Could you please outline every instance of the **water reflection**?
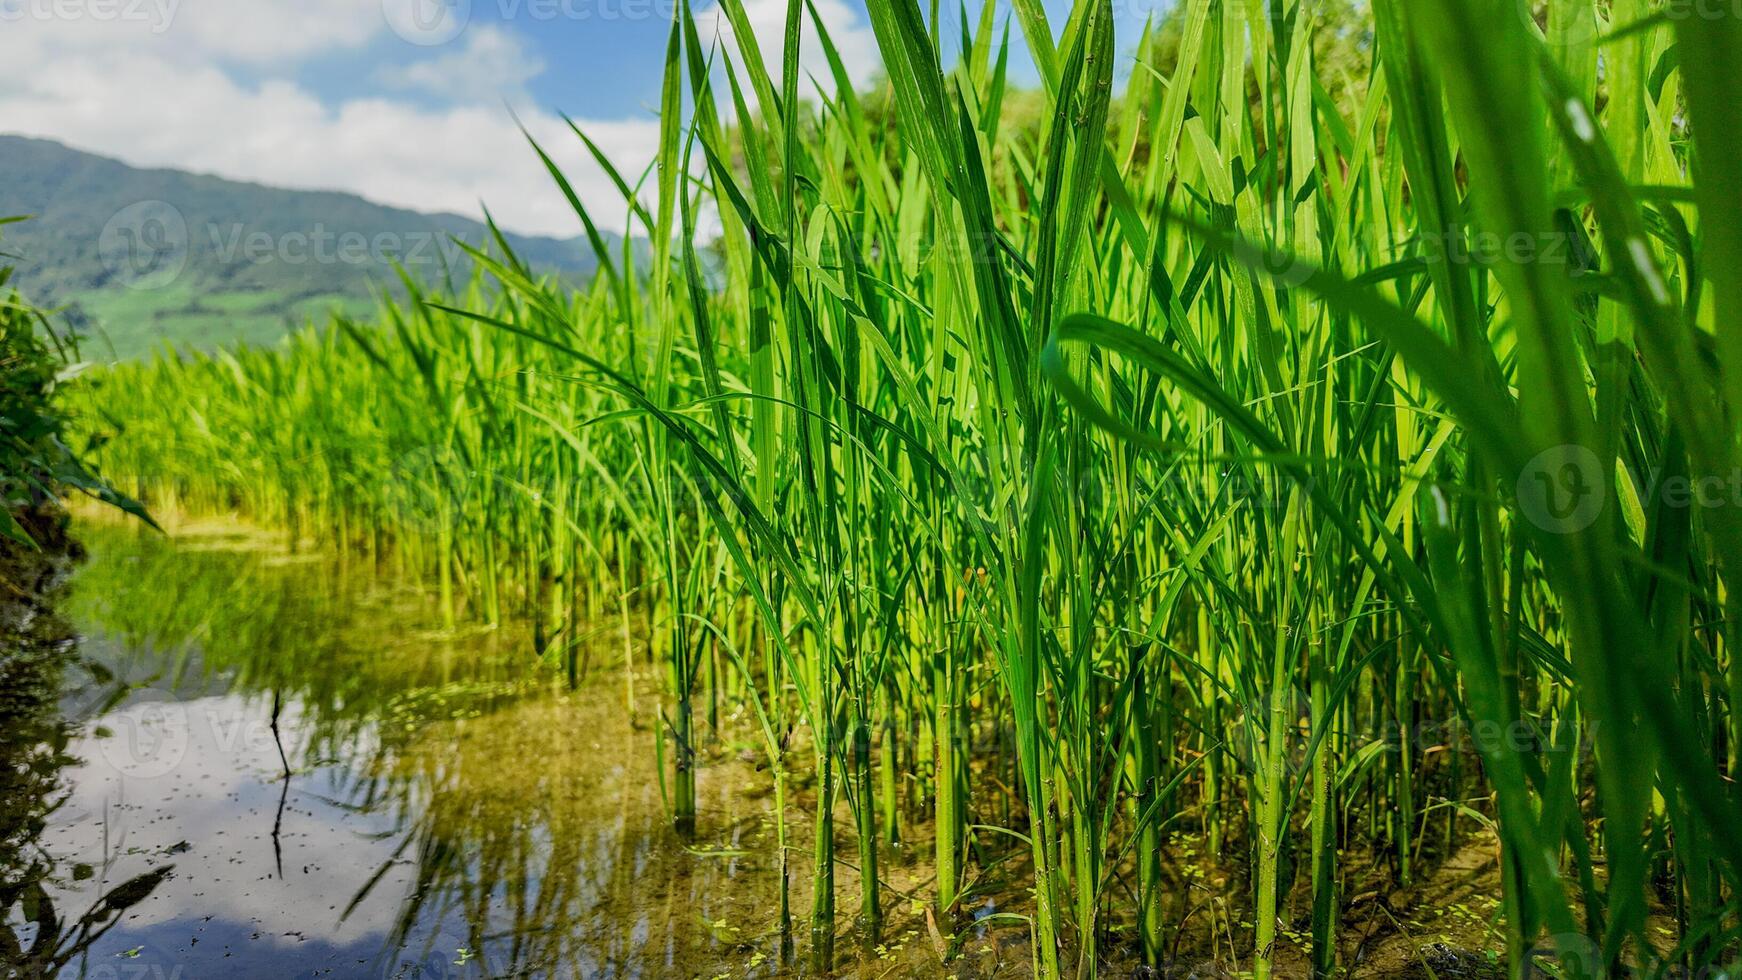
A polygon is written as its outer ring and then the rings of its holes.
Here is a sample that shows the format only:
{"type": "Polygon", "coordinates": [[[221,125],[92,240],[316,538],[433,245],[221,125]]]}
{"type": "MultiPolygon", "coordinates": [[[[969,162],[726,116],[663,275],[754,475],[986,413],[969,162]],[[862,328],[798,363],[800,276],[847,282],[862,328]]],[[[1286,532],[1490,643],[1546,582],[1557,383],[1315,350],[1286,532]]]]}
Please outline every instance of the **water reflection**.
{"type": "MultiPolygon", "coordinates": [[[[657,977],[767,974],[773,965],[765,803],[741,792],[748,766],[726,759],[704,781],[709,824],[718,834],[696,853],[666,833],[649,733],[631,730],[611,689],[569,691],[556,674],[531,662],[530,643],[505,632],[446,637],[426,629],[436,619],[420,595],[359,568],[283,555],[229,532],[186,535],[177,544],[109,525],[85,531],[93,555],[63,607],[82,637],[78,653],[91,669],[37,678],[39,727],[24,739],[40,757],[36,765],[6,766],[7,841],[15,823],[34,829],[44,863],[89,871],[38,875],[44,899],[58,907],[100,907],[117,882],[141,883],[129,907],[65,961],[84,975],[232,976],[489,977],[516,976],[657,977]]],[[[26,945],[42,932],[9,898],[7,924],[26,945]]],[[[52,663],[72,663],[63,641],[52,663]]]]}
{"type": "Polygon", "coordinates": [[[68,745],[74,730],[57,703],[70,672],[88,668],[92,682],[107,680],[100,668],[89,668],[75,657],[72,630],[54,611],[65,590],[66,561],[23,554],[7,561],[0,576],[8,591],[0,601],[0,917],[0,965],[10,977],[54,976],[113,931],[124,913],[154,892],[171,870],[163,864],[114,885],[105,862],[101,879],[92,864],[77,862],[60,868],[43,844],[44,831],[64,808],[63,771],[78,761],[68,745]],[[92,903],[69,919],[68,905],[51,892],[63,875],[74,881],[94,880],[92,903]]]}

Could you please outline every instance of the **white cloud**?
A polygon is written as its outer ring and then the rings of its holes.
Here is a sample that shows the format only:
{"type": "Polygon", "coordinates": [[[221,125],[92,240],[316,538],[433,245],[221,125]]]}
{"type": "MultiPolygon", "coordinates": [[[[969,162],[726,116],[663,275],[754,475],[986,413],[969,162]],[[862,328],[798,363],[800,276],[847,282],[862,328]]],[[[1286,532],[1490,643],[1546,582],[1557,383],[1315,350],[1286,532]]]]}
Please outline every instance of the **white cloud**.
{"type": "MultiPolygon", "coordinates": [[[[292,780],[282,845],[285,870],[313,866],[320,874],[280,874],[273,848],[264,838],[280,790],[271,775],[281,766],[266,704],[227,694],[184,701],[133,702],[100,717],[108,735],[84,734],[67,747],[80,764],[68,772],[69,799],[43,841],[51,853],[70,863],[102,856],[113,861],[101,879],[65,886],[65,905],[80,910],[94,903],[102,891],[160,864],[171,847],[186,851],[172,859],[184,872],[161,883],[151,899],[130,910],[123,932],[176,922],[192,909],[209,909],[224,923],[248,928],[271,922],[267,943],[299,932],[340,944],[372,938],[390,918],[413,869],[396,866],[353,918],[340,920],[333,897],[356,895],[371,873],[389,860],[398,841],[392,813],[342,812],[326,800],[342,797],[341,772],[319,767],[292,780]]],[[[288,758],[304,760],[303,711],[292,701],[280,719],[288,758]]],[[[366,731],[357,758],[366,760],[375,735],[366,731]]]]}
{"type": "Polygon", "coordinates": [[[360,0],[113,0],[0,0],[0,21],[9,42],[59,52],[87,52],[146,46],[166,56],[242,64],[268,65],[288,63],[315,53],[358,47],[381,33],[387,26],[379,3],[360,0]]]}
{"type": "Polygon", "coordinates": [[[489,25],[469,30],[464,48],[408,65],[385,67],[377,71],[376,78],[383,84],[395,90],[418,91],[457,103],[476,103],[525,102],[524,85],[544,72],[546,64],[525,46],[517,35],[497,26],[489,25]]]}
{"type": "Polygon", "coordinates": [[[356,48],[378,35],[385,25],[379,4],[365,0],[300,0],[291,4],[278,0],[180,0],[180,9],[169,33],[176,34],[184,24],[189,36],[201,51],[222,59],[263,64],[281,63],[338,48],[356,48]]]}
{"type": "MultiPolygon", "coordinates": [[[[845,71],[857,87],[863,87],[880,69],[881,61],[872,27],[844,0],[815,0],[816,11],[838,53],[845,71]]],[[[788,0],[743,0],[745,17],[771,79],[779,87],[784,53],[788,0]]],[[[816,93],[818,82],[825,93],[835,91],[832,71],[807,10],[801,25],[800,64],[800,91],[810,97],[816,93]]],[[[716,35],[741,71],[742,58],[738,56],[739,42],[724,11],[717,6],[698,13],[698,30],[716,35]]],[[[740,82],[748,88],[748,81],[740,76],[740,82]]]]}
{"type": "MultiPolygon", "coordinates": [[[[293,188],[348,191],[391,206],[478,216],[484,201],[506,229],[570,237],[581,229],[499,99],[535,77],[538,67],[513,34],[483,25],[472,29],[467,47],[398,73],[397,83],[457,99],[439,109],[395,95],[324,101],[282,70],[310,58],[390,38],[376,0],[182,0],[167,30],[154,34],[149,21],[49,18],[0,20],[0,58],[8,79],[0,82],[0,124],[6,131],[54,139],[138,166],[168,167],[293,188]],[[500,88],[484,98],[457,102],[461,89],[494,82],[500,88]],[[244,80],[237,66],[246,62],[258,81],[244,80]]],[[[601,227],[623,231],[625,210],[619,194],[556,116],[522,108],[521,120],[564,167],[601,227]]],[[[632,181],[655,155],[658,126],[648,118],[578,122],[632,181]]],[[[18,14],[20,4],[115,3],[124,8],[135,0],[0,0],[0,15],[18,14]]]]}

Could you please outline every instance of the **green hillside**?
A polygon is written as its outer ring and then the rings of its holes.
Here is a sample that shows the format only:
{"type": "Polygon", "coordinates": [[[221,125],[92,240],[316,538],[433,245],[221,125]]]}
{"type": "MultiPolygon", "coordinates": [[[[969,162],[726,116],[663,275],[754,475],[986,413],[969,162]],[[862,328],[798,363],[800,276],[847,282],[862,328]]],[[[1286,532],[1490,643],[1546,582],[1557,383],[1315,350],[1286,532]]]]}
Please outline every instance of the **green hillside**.
{"type": "MultiPolygon", "coordinates": [[[[481,245],[489,236],[483,224],[454,215],[427,214],[381,206],[350,194],[284,190],[177,171],[141,169],[44,140],[0,134],[0,215],[31,215],[34,220],[11,226],[5,247],[19,267],[15,285],[40,304],[57,308],[86,337],[85,354],[96,359],[137,357],[167,342],[208,348],[231,341],[271,342],[301,323],[335,308],[360,312],[372,306],[376,289],[392,287],[394,261],[427,283],[467,274],[465,258],[450,236],[481,245]]],[[[583,277],[593,269],[593,255],[583,241],[509,235],[508,240],[522,258],[539,268],[583,277]]]]}

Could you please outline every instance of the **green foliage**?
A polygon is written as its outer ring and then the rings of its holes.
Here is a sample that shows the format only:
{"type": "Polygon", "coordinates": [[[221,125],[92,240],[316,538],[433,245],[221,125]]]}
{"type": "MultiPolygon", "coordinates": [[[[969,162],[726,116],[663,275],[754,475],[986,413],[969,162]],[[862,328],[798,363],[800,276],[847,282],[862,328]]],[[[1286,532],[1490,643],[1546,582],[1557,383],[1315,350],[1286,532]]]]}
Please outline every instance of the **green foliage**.
{"type": "MultiPolygon", "coordinates": [[[[11,266],[0,266],[0,535],[15,545],[37,548],[44,527],[33,532],[25,526],[47,516],[44,508],[66,489],[75,489],[148,520],[141,508],[91,472],[67,443],[67,420],[57,395],[59,386],[73,368],[72,356],[77,349],[57,337],[45,316],[10,287],[11,266]]],[[[0,219],[0,225],[12,224],[23,219],[0,219]]]]}

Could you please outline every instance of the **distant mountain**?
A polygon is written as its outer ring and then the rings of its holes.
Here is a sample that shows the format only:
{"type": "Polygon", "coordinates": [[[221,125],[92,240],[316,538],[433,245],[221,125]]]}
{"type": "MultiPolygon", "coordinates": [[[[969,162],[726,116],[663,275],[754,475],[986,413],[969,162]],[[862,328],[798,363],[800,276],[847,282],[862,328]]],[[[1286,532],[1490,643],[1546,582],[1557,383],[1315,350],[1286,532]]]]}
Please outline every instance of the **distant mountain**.
{"type": "MultiPolygon", "coordinates": [[[[40,305],[61,307],[86,340],[87,358],[136,357],[169,342],[209,348],[236,340],[270,342],[308,318],[322,318],[332,308],[364,313],[372,306],[372,283],[394,288],[396,260],[421,281],[437,283],[450,274],[462,280],[470,266],[450,235],[480,247],[489,240],[482,223],[452,214],[427,214],[376,205],[352,194],[287,190],[164,169],[141,169],[46,140],[0,135],[0,217],[32,214],[34,220],[6,226],[0,248],[19,269],[14,284],[40,305]]],[[[533,267],[577,278],[591,274],[596,261],[584,238],[568,240],[508,235],[511,247],[533,267]]]]}

